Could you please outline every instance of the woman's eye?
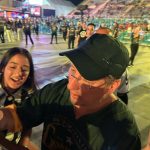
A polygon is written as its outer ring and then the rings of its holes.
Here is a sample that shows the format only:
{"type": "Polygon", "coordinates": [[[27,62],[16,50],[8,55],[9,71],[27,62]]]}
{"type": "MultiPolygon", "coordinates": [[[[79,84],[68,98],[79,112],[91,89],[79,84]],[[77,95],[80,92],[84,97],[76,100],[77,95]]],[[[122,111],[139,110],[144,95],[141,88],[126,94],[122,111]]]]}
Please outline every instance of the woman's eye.
{"type": "Polygon", "coordinates": [[[22,72],[27,73],[29,73],[29,69],[22,69],[22,72]]]}
{"type": "Polygon", "coordinates": [[[10,66],[11,69],[15,69],[17,67],[13,66],[10,66]]]}

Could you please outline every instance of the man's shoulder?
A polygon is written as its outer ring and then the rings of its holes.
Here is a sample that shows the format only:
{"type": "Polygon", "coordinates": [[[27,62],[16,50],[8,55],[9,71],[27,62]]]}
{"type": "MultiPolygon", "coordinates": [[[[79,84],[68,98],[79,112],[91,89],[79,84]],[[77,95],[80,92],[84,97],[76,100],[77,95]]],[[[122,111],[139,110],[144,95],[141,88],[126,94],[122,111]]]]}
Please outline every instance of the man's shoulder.
{"type": "Polygon", "coordinates": [[[110,141],[112,141],[112,138],[114,142],[117,141],[119,142],[117,143],[122,143],[120,146],[124,144],[123,143],[127,146],[128,144],[128,147],[130,143],[132,140],[136,143],[132,143],[132,146],[134,147],[134,145],[139,144],[136,146],[140,147],[140,140],[139,135],[140,135],[138,127],[136,123],[135,118],[132,113],[124,103],[119,100],[117,100],[117,101],[113,103],[104,110],[103,109],[101,120],[102,120],[100,124],[99,125],[102,130],[101,132],[103,133],[104,137],[110,137],[110,141]],[[126,140],[126,142],[125,143],[122,141],[126,140]],[[126,139],[123,139],[124,138],[126,139]]]}
{"type": "Polygon", "coordinates": [[[55,82],[52,82],[44,86],[43,88],[56,87],[63,86],[67,85],[68,81],[68,79],[66,78],[59,80],[55,82]]]}
{"type": "Polygon", "coordinates": [[[64,89],[66,89],[68,83],[68,79],[64,79],[54,82],[48,84],[43,87],[40,91],[41,92],[47,93],[49,95],[52,93],[56,93],[54,92],[59,93],[60,91],[64,91],[64,89]]]}
{"type": "Polygon", "coordinates": [[[132,113],[128,108],[122,101],[118,100],[116,100],[116,101],[112,103],[99,112],[99,114],[103,119],[104,120],[108,121],[106,120],[108,120],[112,122],[119,122],[119,123],[123,121],[126,121],[126,124],[131,123],[132,120],[134,120],[134,117],[132,113]]]}

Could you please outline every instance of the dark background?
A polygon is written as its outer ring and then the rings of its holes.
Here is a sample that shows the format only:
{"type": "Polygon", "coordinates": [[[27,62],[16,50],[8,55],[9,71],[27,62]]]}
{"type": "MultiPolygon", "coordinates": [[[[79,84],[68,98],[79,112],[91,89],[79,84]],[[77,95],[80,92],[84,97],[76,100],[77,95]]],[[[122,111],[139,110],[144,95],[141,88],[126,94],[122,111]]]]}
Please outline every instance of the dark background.
{"type": "Polygon", "coordinates": [[[68,0],[66,1],[70,1],[75,5],[77,5],[81,3],[82,2],[84,1],[82,0],[68,0]]]}
{"type": "Polygon", "coordinates": [[[55,10],[49,9],[43,9],[43,15],[44,17],[55,16],[55,10]]]}

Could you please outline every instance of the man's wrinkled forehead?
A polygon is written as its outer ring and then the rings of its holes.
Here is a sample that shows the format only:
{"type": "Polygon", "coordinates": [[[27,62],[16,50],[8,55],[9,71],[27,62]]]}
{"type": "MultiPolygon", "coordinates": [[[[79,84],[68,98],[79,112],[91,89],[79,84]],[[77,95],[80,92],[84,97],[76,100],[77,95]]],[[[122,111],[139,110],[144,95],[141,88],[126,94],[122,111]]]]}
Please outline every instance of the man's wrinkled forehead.
{"type": "Polygon", "coordinates": [[[79,75],[85,80],[91,82],[97,82],[102,80],[106,78],[106,77],[96,80],[92,81],[85,79],[80,73],[74,64],[72,63],[70,68],[69,71],[70,72],[74,74],[74,75],[77,74],[75,75],[79,75]]]}

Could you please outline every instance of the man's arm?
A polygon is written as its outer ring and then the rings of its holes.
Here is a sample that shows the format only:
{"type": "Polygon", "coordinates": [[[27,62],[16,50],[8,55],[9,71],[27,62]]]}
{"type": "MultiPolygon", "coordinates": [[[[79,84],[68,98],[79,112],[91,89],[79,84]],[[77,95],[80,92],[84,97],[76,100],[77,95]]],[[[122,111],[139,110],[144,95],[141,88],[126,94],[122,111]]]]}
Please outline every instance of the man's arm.
{"type": "Polygon", "coordinates": [[[13,117],[12,116],[10,111],[6,108],[2,108],[0,111],[0,131],[5,130],[9,130],[9,131],[13,129],[14,125],[13,117]]]}
{"type": "MultiPolygon", "coordinates": [[[[16,106],[14,105],[10,105],[5,108],[1,108],[0,111],[0,131],[7,130],[11,132],[15,132],[20,131],[22,130],[22,126],[20,121],[16,112],[16,106]]],[[[30,129],[29,132],[24,132],[29,134],[24,134],[26,135],[24,139],[29,139],[25,142],[23,142],[18,144],[12,143],[13,142],[7,140],[3,135],[0,135],[0,145],[1,145],[7,149],[16,150],[27,150],[29,149],[24,146],[28,146],[27,147],[29,146],[30,148],[35,147],[32,143],[30,145],[30,141],[28,136],[26,136],[31,134],[31,133],[30,129]]],[[[37,150],[37,148],[33,148],[36,150],[37,150]]]]}

